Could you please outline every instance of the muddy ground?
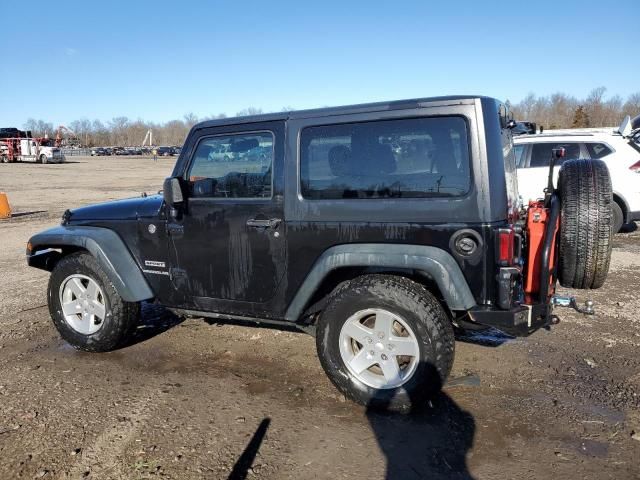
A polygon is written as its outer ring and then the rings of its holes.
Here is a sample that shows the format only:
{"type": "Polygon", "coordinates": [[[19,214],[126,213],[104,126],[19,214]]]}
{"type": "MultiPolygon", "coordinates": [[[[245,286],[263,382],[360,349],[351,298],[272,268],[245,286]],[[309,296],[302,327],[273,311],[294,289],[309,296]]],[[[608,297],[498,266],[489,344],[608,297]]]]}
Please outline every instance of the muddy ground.
{"type": "Polygon", "coordinates": [[[132,346],[108,354],[84,354],[69,348],[54,331],[45,302],[47,273],[26,267],[23,255],[29,235],[58,223],[64,209],[92,202],[157,191],[176,159],[105,157],[75,159],[64,165],[0,164],[0,189],[7,192],[17,217],[0,222],[0,479],[31,478],[244,478],[416,479],[421,478],[609,478],[640,478],[640,298],[640,231],[615,236],[612,267],[605,287],[592,293],[598,316],[588,318],[570,311],[560,311],[561,324],[522,340],[491,335],[459,338],[452,378],[442,394],[423,413],[407,416],[377,414],[344,400],[327,380],[316,357],[313,337],[299,333],[208,322],[201,319],[179,320],[156,306],[145,306],[143,321],[132,346]]]}

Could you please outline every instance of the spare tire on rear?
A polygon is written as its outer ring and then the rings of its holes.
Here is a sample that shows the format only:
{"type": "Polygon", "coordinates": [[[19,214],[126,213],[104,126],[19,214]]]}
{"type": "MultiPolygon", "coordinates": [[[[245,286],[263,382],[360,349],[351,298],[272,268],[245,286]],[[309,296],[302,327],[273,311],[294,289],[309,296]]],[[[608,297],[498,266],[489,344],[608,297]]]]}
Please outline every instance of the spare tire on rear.
{"type": "Polygon", "coordinates": [[[612,229],[614,221],[612,207],[613,200],[610,176],[606,164],[600,160],[577,159],[564,162],[560,170],[558,184],[561,201],[561,212],[559,248],[558,277],[561,285],[568,288],[585,289],[596,289],[603,285],[609,269],[612,245],[612,229]]]}

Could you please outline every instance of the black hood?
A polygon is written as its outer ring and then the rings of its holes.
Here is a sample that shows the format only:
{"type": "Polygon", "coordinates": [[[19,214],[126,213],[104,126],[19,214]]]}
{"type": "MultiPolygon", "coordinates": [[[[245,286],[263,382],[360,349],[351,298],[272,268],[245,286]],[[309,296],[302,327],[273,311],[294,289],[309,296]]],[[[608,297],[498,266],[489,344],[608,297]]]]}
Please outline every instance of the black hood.
{"type": "Polygon", "coordinates": [[[154,195],[146,197],[138,197],[107,202],[74,209],[64,215],[71,222],[93,220],[133,220],[143,217],[152,217],[157,215],[162,203],[162,196],[158,195],[154,195]]]}

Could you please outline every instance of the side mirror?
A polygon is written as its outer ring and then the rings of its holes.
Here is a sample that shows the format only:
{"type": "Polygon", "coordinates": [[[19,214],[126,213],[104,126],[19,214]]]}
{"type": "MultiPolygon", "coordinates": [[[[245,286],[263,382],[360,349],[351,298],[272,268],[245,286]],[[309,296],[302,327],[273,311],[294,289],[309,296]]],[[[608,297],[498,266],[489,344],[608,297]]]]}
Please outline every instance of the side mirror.
{"type": "Polygon", "coordinates": [[[163,186],[163,197],[166,204],[172,209],[174,209],[181,204],[184,200],[183,194],[180,182],[178,178],[174,177],[170,177],[165,179],[163,186]]]}

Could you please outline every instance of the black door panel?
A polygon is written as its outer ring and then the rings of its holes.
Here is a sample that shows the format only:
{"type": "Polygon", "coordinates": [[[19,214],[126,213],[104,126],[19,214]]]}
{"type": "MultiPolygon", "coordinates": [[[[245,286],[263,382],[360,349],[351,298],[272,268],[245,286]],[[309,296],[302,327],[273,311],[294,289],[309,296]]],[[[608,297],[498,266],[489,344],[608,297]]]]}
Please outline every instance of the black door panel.
{"type": "Polygon", "coordinates": [[[285,273],[286,263],[286,229],[283,221],[282,178],[283,174],[284,122],[278,121],[249,126],[212,128],[203,132],[198,139],[184,177],[189,187],[188,197],[182,218],[176,222],[183,227],[179,234],[170,236],[172,266],[179,271],[184,271],[188,293],[185,307],[198,309],[223,311],[229,302],[233,302],[235,311],[255,312],[258,304],[265,304],[273,298],[285,273]]]}

